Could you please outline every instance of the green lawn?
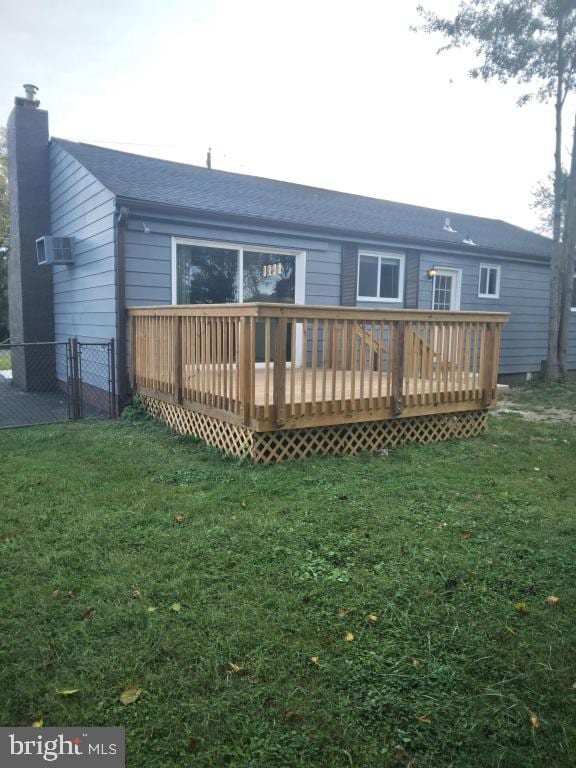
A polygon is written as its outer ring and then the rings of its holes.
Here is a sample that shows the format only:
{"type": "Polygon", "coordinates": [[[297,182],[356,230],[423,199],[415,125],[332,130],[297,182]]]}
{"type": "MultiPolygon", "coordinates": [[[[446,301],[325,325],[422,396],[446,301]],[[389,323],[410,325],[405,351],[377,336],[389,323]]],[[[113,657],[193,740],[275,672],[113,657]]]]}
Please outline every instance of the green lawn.
{"type": "Polygon", "coordinates": [[[11,353],[9,349],[8,350],[4,349],[0,349],[0,370],[9,370],[11,367],[11,353]]]}
{"type": "Polygon", "coordinates": [[[532,423],[505,416],[492,419],[487,437],[426,447],[411,446],[373,457],[323,459],[259,468],[226,459],[198,444],[171,436],[162,426],[140,420],[48,426],[0,432],[0,572],[0,725],[25,725],[42,718],[45,725],[124,725],[130,768],[183,766],[288,767],[565,767],[576,765],[576,546],[576,426],[532,423]],[[143,689],[137,701],[124,707],[118,698],[128,684],[143,689]],[[549,595],[560,597],[555,607],[546,602],[549,595]]]}
{"type": "Polygon", "coordinates": [[[511,401],[522,408],[538,411],[542,411],[546,408],[553,408],[568,411],[576,411],[576,380],[563,384],[545,385],[541,380],[535,380],[530,384],[519,387],[513,386],[502,395],[503,402],[511,401]]]}

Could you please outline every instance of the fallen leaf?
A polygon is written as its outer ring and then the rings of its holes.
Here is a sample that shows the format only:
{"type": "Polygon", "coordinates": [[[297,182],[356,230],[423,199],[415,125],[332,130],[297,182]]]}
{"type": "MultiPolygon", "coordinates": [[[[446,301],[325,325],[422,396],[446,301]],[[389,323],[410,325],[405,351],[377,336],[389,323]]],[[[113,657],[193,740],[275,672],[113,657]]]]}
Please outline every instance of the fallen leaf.
{"type": "Polygon", "coordinates": [[[135,702],[140,696],[142,692],[141,688],[135,685],[128,685],[121,694],[119,698],[121,703],[124,705],[128,705],[135,702]]]}
{"type": "Polygon", "coordinates": [[[229,519],[233,521],[236,521],[237,520],[237,516],[235,515],[231,515],[229,519]]]}
{"type": "Polygon", "coordinates": [[[289,709],[291,710],[286,710],[285,717],[288,721],[289,720],[297,719],[301,717],[300,713],[298,711],[289,709]]]}
{"type": "Polygon", "coordinates": [[[181,611],[181,604],[178,602],[174,602],[170,607],[172,611],[179,612],[181,611]]]}
{"type": "Polygon", "coordinates": [[[471,531],[469,530],[463,530],[460,534],[460,538],[463,540],[469,539],[471,535],[471,531]]]}
{"type": "Polygon", "coordinates": [[[349,642],[354,640],[354,634],[348,631],[344,635],[344,640],[349,642]]]}
{"type": "Polygon", "coordinates": [[[157,607],[153,606],[148,606],[147,608],[147,612],[152,613],[157,611],[158,609],[157,607]]]}
{"type": "Polygon", "coordinates": [[[538,728],[540,725],[540,720],[538,715],[534,712],[530,710],[528,710],[529,719],[531,724],[534,729],[538,728]]]}
{"type": "Polygon", "coordinates": [[[310,658],[310,662],[315,665],[318,665],[319,663],[319,657],[317,656],[311,656],[310,658]]]}
{"type": "Polygon", "coordinates": [[[51,597],[54,599],[58,598],[60,591],[59,589],[54,589],[52,593],[51,592],[51,597]]]}
{"type": "Polygon", "coordinates": [[[538,467],[534,467],[534,471],[536,471],[536,472],[540,471],[540,468],[538,467]]]}
{"type": "Polygon", "coordinates": [[[349,608],[341,608],[339,609],[338,610],[338,616],[340,617],[344,617],[350,615],[353,611],[353,609],[349,608]]]}
{"type": "Polygon", "coordinates": [[[83,616],[83,620],[90,620],[93,616],[96,611],[96,608],[90,608],[85,612],[83,616]]]}
{"type": "Polygon", "coordinates": [[[517,602],[514,607],[517,613],[526,613],[528,609],[526,603],[522,602],[517,602]]]}
{"type": "Polygon", "coordinates": [[[139,599],[141,596],[141,594],[140,590],[136,589],[135,588],[132,592],[132,597],[136,599],[139,599]]]}
{"type": "Polygon", "coordinates": [[[372,613],[367,615],[367,617],[370,622],[375,623],[379,620],[379,617],[375,614],[372,613]]]}
{"type": "Polygon", "coordinates": [[[68,598],[73,599],[77,596],[76,595],[71,589],[67,594],[68,598]]]}
{"type": "Polygon", "coordinates": [[[553,595],[549,595],[546,599],[547,604],[552,607],[553,607],[558,603],[559,599],[559,597],[553,595]]]}
{"type": "Polygon", "coordinates": [[[55,689],[57,694],[64,696],[71,696],[79,692],[80,689],[55,689]]]}
{"type": "Polygon", "coordinates": [[[179,514],[176,514],[175,517],[176,522],[183,522],[184,518],[183,515],[179,514]]]}
{"type": "Polygon", "coordinates": [[[447,526],[447,523],[443,521],[439,520],[434,520],[435,524],[438,528],[442,528],[447,526]]]}
{"type": "Polygon", "coordinates": [[[230,670],[235,673],[239,673],[242,669],[242,667],[241,666],[234,663],[230,662],[228,666],[229,666],[230,670]]]}
{"type": "Polygon", "coordinates": [[[44,723],[43,718],[38,718],[40,719],[36,720],[33,722],[31,727],[38,728],[42,728],[44,723]]]}
{"type": "Polygon", "coordinates": [[[513,627],[506,626],[506,630],[509,634],[514,635],[518,634],[517,633],[517,631],[512,628],[513,627]]]}
{"type": "Polygon", "coordinates": [[[431,716],[429,715],[423,715],[417,717],[418,720],[424,723],[431,724],[432,720],[431,716]]]}
{"type": "Polygon", "coordinates": [[[421,665],[421,663],[418,659],[414,658],[413,657],[411,662],[412,664],[415,668],[419,668],[421,665]]]}
{"type": "Polygon", "coordinates": [[[247,506],[247,505],[245,501],[241,501],[240,504],[241,507],[246,508],[247,506]]]}

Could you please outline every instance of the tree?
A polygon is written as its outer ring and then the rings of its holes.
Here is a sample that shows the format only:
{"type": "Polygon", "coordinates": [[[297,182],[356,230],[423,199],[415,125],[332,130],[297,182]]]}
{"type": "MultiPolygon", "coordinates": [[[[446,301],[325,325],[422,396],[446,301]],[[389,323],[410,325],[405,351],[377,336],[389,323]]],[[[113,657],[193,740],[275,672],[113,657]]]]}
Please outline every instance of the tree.
{"type": "MultiPolygon", "coordinates": [[[[532,191],[533,200],[530,206],[536,213],[539,219],[539,223],[536,230],[545,236],[552,237],[553,227],[554,195],[554,177],[552,172],[547,177],[546,181],[539,181],[532,191]]],[[[564,221],[567,193],[568,173],[563,169],[562,196],[562,209],[561,213],[562,221],[564,221]]]]}
{"type": "Polygon", "coordinates": [[[520,105],[534,97],[542,101],[554,100],[555,134],[552,220],[553,249],[551,267],[548,343],[546,378],[551,381],[566,374],[566,357],[560,340],[568,330],[562,327],[566,317],[563,304],[565,294],[564,285],[569,280],[572,284],[572,273],[568,274],[567,260],[563,258],[561,238],[562,232],[563,169],[562,164],[562,125],[563,111],[567,95],[576,87],[576,0],[461,0],[456,17],[450,20],[419,6],[418,10],[424,20],[422,31],[442,34],[449,41],[440,51],[473,45],[479,64],[471,69],[469,76],[486,80],[495,79],[503,83],[514,81],[532,88],[520,98],[520,105]]]}
{"type": "Polygon", "coordinates": [[[563,236],[561,246],[561,258],[560,273],[566,275],[566,279],[561,283],[561,295],[560,300],[561,312],[559,336],[559,354],[562,378],[566,378],[567,372],[568,341],[573,293],[573,282],[575,267],[576,237],[576,120],[573,129],[571,166],[567,181],[563,236]]]}
{"type": "Polygon", "coordinates": [[[9,229],[10,223],[8,193],[7,172],[6,133],[4,128],[0,128],[0,343],[9,336],[8,317],[8,286],[7,282],[9,235],[9,229]]]}

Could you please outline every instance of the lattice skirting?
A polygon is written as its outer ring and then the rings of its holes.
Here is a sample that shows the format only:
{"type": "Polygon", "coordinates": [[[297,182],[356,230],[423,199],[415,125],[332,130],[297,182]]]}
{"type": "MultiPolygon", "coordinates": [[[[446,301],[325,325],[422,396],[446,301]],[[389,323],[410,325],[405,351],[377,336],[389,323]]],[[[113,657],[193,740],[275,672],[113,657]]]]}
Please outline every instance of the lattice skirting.
{"type": "Polygon", "coordinates": [[[487,429],[487,410],[482,410],[404,418],[382,421],[360,422],[351,424],[260,432],[256,432],[246,427],[232,424],[187,409],[182,406],[143,396],[141,400],[143,406],[153,417],[165,422],[179,434],[191,434],[197,436],[209,445],[217,447],[229,454],[250,459],[255,462],[269,463],[311,456],[342,453],[377,452],[385,448],[412,442],[424,444],[455,438],[477,437],[487,429]]]}

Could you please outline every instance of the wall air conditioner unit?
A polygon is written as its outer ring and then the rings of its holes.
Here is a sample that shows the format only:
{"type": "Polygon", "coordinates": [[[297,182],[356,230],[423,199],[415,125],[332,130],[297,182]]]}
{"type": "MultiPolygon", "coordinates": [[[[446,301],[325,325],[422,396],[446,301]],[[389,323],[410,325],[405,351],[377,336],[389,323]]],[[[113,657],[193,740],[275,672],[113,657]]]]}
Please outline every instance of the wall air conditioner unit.
{"type": "Polygon", "coordinates": [[[58,264],[69,265],[74,263],[73,256],[73,238],[67,237],[44,236],[36,240],[36,247],[37,261],[39,265],[52,264],[58,264]]]}

